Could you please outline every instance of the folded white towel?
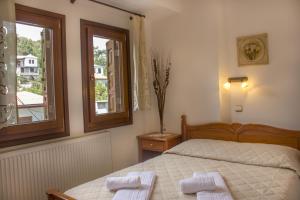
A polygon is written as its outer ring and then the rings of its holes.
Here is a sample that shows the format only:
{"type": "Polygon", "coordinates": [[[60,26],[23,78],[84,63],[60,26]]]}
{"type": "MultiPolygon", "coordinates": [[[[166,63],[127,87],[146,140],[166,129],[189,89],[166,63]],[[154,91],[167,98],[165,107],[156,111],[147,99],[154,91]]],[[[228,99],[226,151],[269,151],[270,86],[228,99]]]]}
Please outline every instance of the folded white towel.
{"type": "Polygon", "coordinates": [[[106,180],[106,187],[110,190],[126,189],[133,188],[137,188],[141,186],[141,180],[139,176],[127,176],[125,177],[108,177],[106,180]]]}
{"type": "Polygon", "coordinates": [[[196,193],[202,191],[212,191],[216,189],[216,185],[213,177],[209,177],[194,177],[181,180],[180,180],[179,184],[180,184],[181,191],[186,194],[191,194],[196,193]]]}
{"type": "Polygon", "coordinates": [[[154,187],[155,179],[156,181],[156,176],[154,172],[131,172],[126,175],[128,176],[139,176],[141,180],[141,187],[137,189],[124,189],[118,190],[116,194],[114,195],[113,200],[149,200],[151,196],[154,187]]]}
{"type": "Polygon", "coordinates": [[[213,177],[217,188],[215,191],[205,191],[197,192],[197,200],[233,200],[233,198],[224,180],[220,174],[221,173],[215,172],[211,172],[207,173],[195,173],[194,172],[193,177],[213,177]]]}

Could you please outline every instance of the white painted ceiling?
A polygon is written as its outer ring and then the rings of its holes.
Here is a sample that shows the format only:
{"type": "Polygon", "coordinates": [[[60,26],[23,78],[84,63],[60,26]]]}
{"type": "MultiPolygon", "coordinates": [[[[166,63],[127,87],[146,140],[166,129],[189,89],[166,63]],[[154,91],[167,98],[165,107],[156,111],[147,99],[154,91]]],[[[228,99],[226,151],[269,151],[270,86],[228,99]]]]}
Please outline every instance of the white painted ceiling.
{"type": "Polygon", "coordinates": [[[147,14],[151,13],[154,15],[162,17],[163,16],[168,15],[173,12],[180,12],[182,4],[182,0],[97,0],[97,1],[109,4],[118,7],[142,14],[147,14]]]}

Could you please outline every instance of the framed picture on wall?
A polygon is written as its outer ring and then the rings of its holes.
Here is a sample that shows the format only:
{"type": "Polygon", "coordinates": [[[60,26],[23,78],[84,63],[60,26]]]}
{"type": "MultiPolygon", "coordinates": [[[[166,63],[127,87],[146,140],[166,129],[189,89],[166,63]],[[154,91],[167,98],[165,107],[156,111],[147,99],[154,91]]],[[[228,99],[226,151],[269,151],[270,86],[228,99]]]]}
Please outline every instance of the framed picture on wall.
{"type": "Polygon", "coordinates": [[[239,66],[254,65],[260,65],[269,64],[268,42],[268,35],[269,34],[266,33],[262,34],[248,36],[238,37],[237,40],[238,62],[239,66]]]}

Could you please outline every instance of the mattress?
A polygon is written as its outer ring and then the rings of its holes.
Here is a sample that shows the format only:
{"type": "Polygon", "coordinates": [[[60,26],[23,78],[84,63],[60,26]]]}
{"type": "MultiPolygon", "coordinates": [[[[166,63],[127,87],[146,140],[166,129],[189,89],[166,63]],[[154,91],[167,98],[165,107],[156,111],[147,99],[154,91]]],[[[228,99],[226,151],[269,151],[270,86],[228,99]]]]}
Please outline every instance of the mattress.
{"type": "Polygon", "coordinates": [[[115,193],[106,189],[105,184],[106,177],[111,176],[122,176],[133,171],[153,171],[157,174],[157,178],[151,200],[187,200],[196,199],[196,195],[185,195],[180,192],[178,181],[187,177],[191,177],[194,172],[210,172],[215,171],[220,172],[229,188],[235,200],[300,200],[300,190],[299,169],[300,162],[299,151],[290,148],[273,145],[262,146],[258,144],[253,144],[249,146],[242,144],[235,145],[235,143],[229,142],[221,143],[209,140],[191,140],[180,145],[166,152],[162,155],[150,160],[116,172],[109,175],[75,187],[64,193],[78,200],[111,200],[115,193]],[[235,157],[228,153],[232,151],[245,155],[235,157]],[[211,151],[217,147],[218,151],[211,151]],[[239,145],[244,145],[240,149],[239,145]]]}

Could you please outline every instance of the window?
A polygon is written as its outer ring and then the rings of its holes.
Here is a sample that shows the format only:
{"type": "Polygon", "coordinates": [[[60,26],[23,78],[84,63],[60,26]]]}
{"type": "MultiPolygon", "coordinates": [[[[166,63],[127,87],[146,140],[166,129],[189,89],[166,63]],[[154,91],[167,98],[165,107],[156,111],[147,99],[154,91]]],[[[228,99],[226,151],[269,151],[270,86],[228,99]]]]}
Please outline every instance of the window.
{"type": "Polygon", "coordinates": [[[25,68],[21,68],[21,74],[17,72],[17,91],[16,95],[17,113],[17,119],[15,123],[5,128],[0,130],[0,146],[8,146],[37,141],[69,135],[68,106],[67,102],[66,63],[65,57],[66,53],[65,42],[65,16],[29,7],[16,4],[16,21],[17,43],[17,57],[18,63],[24,62],[25,68]],[[26,59],[30,65],[35,63],[32,57],[36,57],[37,67],[26,66],[26,59]]]}
{"type": "Polygon", "coordinates": [[[84,20],[81,20],[81,34],[82,56],[83,93],[84,109],[84,126],[85,132],[93,131],[126,125],[132,123],[131,96],[130,84],[129,51],[129,31],[124,29],[114,27],[97,23],[84,20]]]}

